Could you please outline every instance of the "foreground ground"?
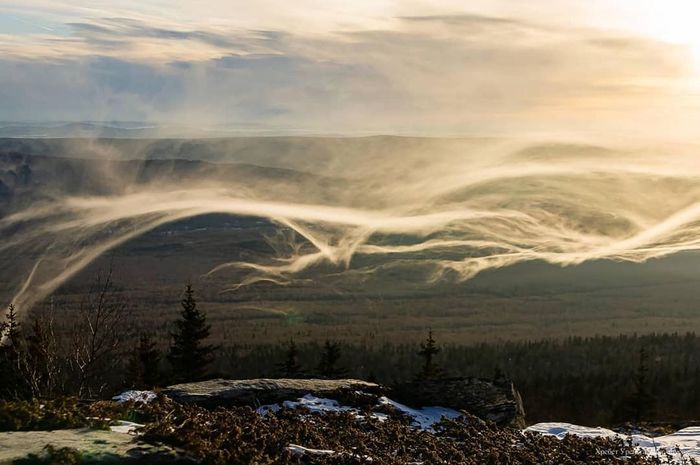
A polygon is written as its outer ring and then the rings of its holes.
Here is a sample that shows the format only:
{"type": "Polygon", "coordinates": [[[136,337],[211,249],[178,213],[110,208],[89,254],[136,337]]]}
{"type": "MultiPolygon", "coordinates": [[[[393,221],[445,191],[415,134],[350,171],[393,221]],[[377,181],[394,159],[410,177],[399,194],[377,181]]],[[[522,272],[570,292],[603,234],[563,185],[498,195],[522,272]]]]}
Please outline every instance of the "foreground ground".
{"type": "MultiPolygon", "coordinates": [[[[600,430],[577,431],[569,425],[540,425],[525,431],[498,428],[466,414],[437,422],[433,410],[416,411],[406,410],[399,404],[387,402],[383,412],[346,408],[331,400],[307,398],[281,406],[275,405],[255,410],[248,408],[207,409],[178,404],[162,396],[149,403],[122,402],[104,402],[81,404],[71,401],[49,403],[40,408],[37,403],[4,403],[0,409],[0,434],[0,463],[192,463],[215,464],[448,464],[646,464],[673,463],[692,464],[691,449],[665,452],[658,447],[640,449],[632,440],[600,430]],[[116,418],[135,420],[144,425],[136,430],[116,418]],[[113,432],[109,430],[109,423],[119,423],[113,432]],[[52,448],[41,450],[45,444],[53,444],[52,448]],[[35,431],[18,433],[13,430],[35,431]]],[[[679,434],[678,441],[698,441],[696,436],[679,434]]],[[[658,442],[673,449],[677,443],[667,440],[658,442]]]]}

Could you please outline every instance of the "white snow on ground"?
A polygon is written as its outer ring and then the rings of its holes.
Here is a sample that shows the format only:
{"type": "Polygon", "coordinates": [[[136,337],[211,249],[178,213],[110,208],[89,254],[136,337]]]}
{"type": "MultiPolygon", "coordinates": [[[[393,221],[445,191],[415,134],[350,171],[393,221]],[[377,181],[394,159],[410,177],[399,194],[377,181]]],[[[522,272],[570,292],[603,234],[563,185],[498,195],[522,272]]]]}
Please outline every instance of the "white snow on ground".
{"type": "MultiPolygon", "coordinates": [[[[298,456],[314,455],[319,456],[335,455],[339,453],[333,450],[317,449],[310,448],[299,445],[294,444],[290,444],[285,448],[298,456]]],[[[355,459],[360,459],[365,463],[373,461],[372,457],[365,455],[359,455],[354,453],[342,452],[339,455],[351,457],[355,459]]]]}
{"type": "Polygon", "coordinates": [[[631,438],[633,443],[641,450],[652,456],[664,459],[661,449],[665,449],[674,459],[691,458],[700,460],[700,427],[691,427],[680,430],[672,434],[653,438],[639,434],[634,434],[630,436],[616,433],[610,429],[585,427],[564,423],[539,423],[528,428],[525,430],[548,435],[553,435],[560,439],[569,434],[586,437],[609,437],[618,436],[625,440],[631,438]]]}
{"type": "Polygon", "coordinates": [[[135,432],[137,428],[144,426],[144,425],[127,421],[119,421],[117,425],[110,426],[110,430],[113,432],[131,434],[135,432]]]}
{"type": "Polygon", "coordinates": [[[112,400],[119,402],[126,402],[131,401],[141,403],[148,403],[156,399],[157,397],[156,393],[152,391],[146,391],[130,390],[113,397],[112,400]]]}
{"type": "MultiPolygon", "coordinates": [[[[335,400],[316,397],[310,394],[308,394],[296,401],[286,401],[281,404],[276,404],[261,406],[256,410],[259,414],[263,415],[271,411],[275,412],[279,411],[282,407],[293,409],[303,407],[314,413],[335,412],[351,412],[359,416],[362,413],[357,409],[346,406],[342,406],[335,400]]],[[[414,426],[426,430],[431,430],[433,425],[438,422],[444,417],[451,418],[456,418],[460,416],[459,412],[452,409],[441,407],[426,407],[419,409],[414,409],[394,401],[386,397],[380,397],[378,406],[390,405],[400,411],[412,418],[414,426]]],[[[382,413],[373,413],[372,416],[381,421],[385,420],[388,416],[382,413]]]]}
{"type": "Polygon", "coordinates": [[[412,418],[415,426],[425,430],[431,430],[433,425],[439,422],[444,417],[449,419],[453,419],[462,415],[456,410],[443,407],[425,407],[418,409],[414,409],[394,401],[386,397],[381,397],[379,401],[381,405],[390,405],[412,418]]]}
{"type": "Polygon", "coordinates": [[[282,404],[286,407],[293,408],[304,407],[313,412],[338,411],[352,411],[352,407],[341,406],[336,400],[320,398],[308,394],[296,401],[297,402],[290,401],[286,401],[282,404]]]}
{"type": "Polygon", "coordinates": [[[297,455],[331,455],[335,454],[335,451],[331,450],[314,449],[308,448],[299,445],[291,444],[286,448],[297,455]]]}
{"type": "Polygon", "coordinates": [[[265,414],[270,411],[275,412],[279,411],[283,407],[293,409],[303,407],[314,413],[335,412],[352,412],[357,410],[350,407],[342,406],[335,400],[316,397],[310,394],[308,394],[296,401],[286,401],[281,404],[283,405],[277,404],[265,405],[258,408],[257,412],[261,414],[265,414]]]}
{"type": "Polygon", "coordinates": [[[574,425],[566,423],[539,423],[529,427],[525,431],[537,432],[546,435],[556,436],[559,439],[563,439],[567,434],[571,434],[582,437],[613,437],[618,434],[613,431],[608,429],[597,427],[589,427],[574,425]]]}

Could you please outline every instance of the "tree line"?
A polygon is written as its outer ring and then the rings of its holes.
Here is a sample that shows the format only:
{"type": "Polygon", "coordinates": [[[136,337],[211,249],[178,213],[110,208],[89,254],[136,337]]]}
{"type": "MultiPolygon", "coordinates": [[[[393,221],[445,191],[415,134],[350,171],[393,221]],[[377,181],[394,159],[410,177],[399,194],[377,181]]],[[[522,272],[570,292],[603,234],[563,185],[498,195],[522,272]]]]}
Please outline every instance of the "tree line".
{"type": "Polygon", "coordinates": [[[119,389],[132,388],[151,388],[177,382],[203,379],[207,375],[216,347],[206,344],[211,329],[206,317],[197,307],[192,286],[187,284],[181,302],[180,317],[169,332],[170,344],[166,353],[162,354],[156,341],[159,335],[141,333],[128,322],[130,304],[115,288],[110,272],[98,275],[77,308],[77,316],[70,319],[71,328],[59,331],[58,326],[64,324],[53,305],[44,311],[34,312],[28,320],[20,322],[15,308],[11,303],[0,326],[0,398],[53,398],[61,396],[76,396],[82,398],[99,398],[112,395],[119,389]],[[136,339],[137,343],[133,347],[127,342],[136,339]]]}
{"type": "Polygon", "coordinates": [[[246,378],[263,377],[360,378],[389,385],[444,376],[471,376],[512,380],[523,396],[528,421],[567,421],[585,424],[606,425],[629,421],[683,421],[700,419],[700,338],[693,334],[664,334],[576,337],[561,340],[507,341],[471,345],[439,344],[439,336],[429,330],[423,343],[389,344],[369,346],[330,340],[298,343],[294,339],[251,345],[231,343],[215,346],[208,343],[210,328],[204,312],[198,308],[192,285],[185,286],[177,321],[159,334],[142,334],[128,322],[129,304],[116,289],[108,273],[98,277],[76,310],[77,317],[70,320],[70,331],[57,329],[63,323],[52,306],[20,322],[13,306],[9,308],[0,329],[3,340],[0,350],[0,398],[50,398],[67,395],[88,398],[108,397],[128,388],[146,389],[214,377],[246,378]]]}
{"type": "MultiPolygon", "coordinates": [[[[511,380],[522,395],[528,422],[564,421],[593,426],[645,421],[700,421],[700,337],[693,333],[683,334],[664,334],[576,337],[559,340],[519,341],[498,341],[470,345],[440,344],[439,334],[429,335],[423,342],[399,344],[388,343],[377,346],[336,342],[338,357],[337,364],[346,376],[374,381],[391,386],[425,377],[456,376],[471,376],[496,380],[511,380]]],[[[232,344],[221,347],[213,364],[213,371],[237,378],[285,376],[285,363],[276,365],[270,361],[287,360],[291,344],[288,340],[277,343],[255,344],[232,344]]],[[[326,342],[294,343],[293,357],[296,374],[314,373],[326,342]]]]}
{"type": "MultiPolygon", "coordinates": [[[[163,352],[158,344],[161,335],[138,332],[128,321],[129,304],[115,288],[110,272],[98,275],[77,310],[77,317],[70,320],[73,325],[69,331],[57,331],[56,327],[60,322],[52,305],[45,312],[35,312],[27,322],[20,323],[14,305],[9,306],[4,321],[0,322],[0,336],[3,342],[0,348],[0,398],[53,398],[59,396],[77,396],[83,398],[97,398],[112,395],[120,389],[148,389],[180,382],[196,381],[215,376],[231,376],[230,373],[216,372],[212,367],[225,351],[221,348],[207,343],[211,327],[207,322],[205,313],[198,308],[192,285],[186,285],[180,304],[179,317],[168,332],[169,346],[163,352]],[[135,339],[137,344],[124,343],[135,339]]],[[[318,352],[318,361],[313,368],[301,365],[296,344],[293,339],[288,342],[283,358],[271,364],[275,367],[275,376],[294,378],[344,378],[350,371],[340,364],[341,350],[339,342],[326,340],[318,352]]],[[[423,377],[430,377],[438,372],[431,361],[435,349],[431,333],[423,377]]]]}

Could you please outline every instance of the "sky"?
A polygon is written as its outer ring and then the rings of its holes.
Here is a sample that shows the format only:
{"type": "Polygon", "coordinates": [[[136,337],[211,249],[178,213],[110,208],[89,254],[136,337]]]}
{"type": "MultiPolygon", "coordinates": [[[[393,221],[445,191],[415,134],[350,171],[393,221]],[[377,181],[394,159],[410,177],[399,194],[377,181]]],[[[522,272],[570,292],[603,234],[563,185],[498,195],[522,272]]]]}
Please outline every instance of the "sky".
{"type": "Polygon", "coordinates": [[[242,2],[226,0],[136,1],[0,0],[0,121],[141,121],[182,126],[264,128],[335,134],[376,133],[430,135],[655,138],[693,143],[700,116],[700,31],[694,21],[700,16],[700,3],[694,0],[541,0],[518,2],[511,0],[434,1],[399,0],[315,0],[242,2]]]}

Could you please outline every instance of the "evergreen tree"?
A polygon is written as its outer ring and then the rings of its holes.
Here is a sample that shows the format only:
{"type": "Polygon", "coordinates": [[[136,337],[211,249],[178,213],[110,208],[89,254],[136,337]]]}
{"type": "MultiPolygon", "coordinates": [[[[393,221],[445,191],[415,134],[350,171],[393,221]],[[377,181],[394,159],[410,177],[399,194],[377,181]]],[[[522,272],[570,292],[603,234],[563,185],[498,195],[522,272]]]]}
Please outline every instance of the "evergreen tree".
{"type": "Polygon", "coordinates": [[[286,357],[284,361],[278,365],[278,371],[281,376],[288,378],[297,378],[302,376],[302,369],[299,360],[299,352],[293,339],[290,339],[286,354],[286,357]]]}
{"type": "Polygon", "coordinates": [[[635,423],[639,423],[642,420],[648,419],[653,412],[655,402],[654,398],[649,389],[648,370],[648,353],[643,345],[639,352],[639,363],[634,382],[635,391],[632,397],[632,409],[635,423]]]}
{"type": "Polygon", "coordinates": [[[153,339],[150,335],[144,334],[139,337],[138,345],[134,349],[130,358],[128,367],[129,383],[132,388],[143,389],[150,389],[158,385],[160,378],[159,374],[160,354],[153,339]]]}
{"type": "Polygon", "coordinates": [[[0,340],[2,340],[2,346],[0,346],[0,397],[5,398],[16,398],[25,396],[27,393],[27,387],[22,374],[22,361],[20,325],[14,305],[10,304],[5,316],[5,320],[0,325],[0,340]]]}
{"type": "Polygon", "coordinates": [[[417,354],[424,359],[422,370],[417,377],[420,380],[428,380],[437,378],[442,375],[442,369],[434,362],[434,358],[441,350],[437,345],[435,339],[434,340],[432,330],[429,330],[427,340],[420,345],[421,349],[417,354]]]}
{"type": "Polygon", "coordinates": [[[330,379],[342,377],[345,371],[337,367],[337,363],[341,355],[339,343],[327,341],[326,339],[317,370],[319,374],[322,378],[328,378],[330,379]]]}
{"type": "Polygon", "coordinates": [[[14,305],[10,303],[6,315],[6,320],[3,329],[3,337],[6,338],[6,345],[13,348],[15,351],[19,351],[20,341],[20,325],[14,305]]]}
{"type": "Polygon", "coordinates": [[[653,414],[655,409],[655,400],[651,392],[651,381],[648,377],[649,370],[648,365],[648,354],[644,346],[640,346],[638,360],[638,364],[635,372],[631,373],[633,384],[631,392],[620,400],[615,408],[614,417],[614,421],[633,421],[636,425],[641,421],[649,420],[653,414]]]}
{"type": "Polygon", "coordinates": [[[171,333],[172,343],[167,358],[172,367],[174,376],[177,381],[202,379],[206,375],[208,366],[212,360],[212,353],[215,347],[202,343],[210,336],[210,326],[206,322],[206,315],[198,310],[191,284],[187,284],[185,295],[181,301],[182,310],[180,319],[175,322],[175,331],[171,333]]]}

